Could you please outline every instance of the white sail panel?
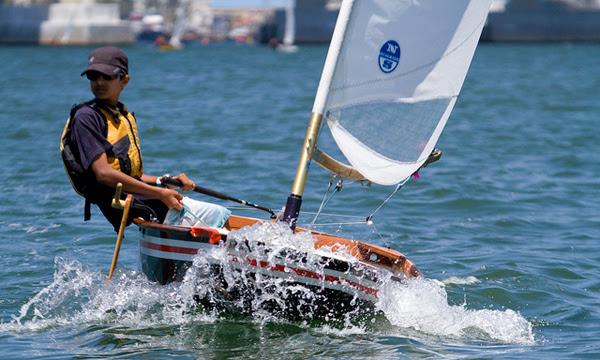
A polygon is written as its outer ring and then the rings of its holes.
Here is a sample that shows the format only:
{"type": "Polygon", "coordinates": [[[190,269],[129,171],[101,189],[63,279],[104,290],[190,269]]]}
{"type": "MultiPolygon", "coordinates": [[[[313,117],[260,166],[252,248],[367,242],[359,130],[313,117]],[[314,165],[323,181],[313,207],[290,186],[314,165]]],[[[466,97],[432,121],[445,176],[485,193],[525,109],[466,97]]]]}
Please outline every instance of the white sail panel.
{"type": "Polygon", "coordinates": [[[433,149],[450,114],[463,83],[488,12],[491,0],[361,0],[354,2],[337,60],[325,106],[325,113],[329,127],[336,142],[351,164],[371,181],[385,185],[396,184],[408,177],[421,166],[433,149]]]}
{"type": "Polygon", "coordinates": [[[295,0],[289,0],[288,4],[285,9],[285,24],[283,40],[283,45],[293,45],[295,41],[295,0]]]}

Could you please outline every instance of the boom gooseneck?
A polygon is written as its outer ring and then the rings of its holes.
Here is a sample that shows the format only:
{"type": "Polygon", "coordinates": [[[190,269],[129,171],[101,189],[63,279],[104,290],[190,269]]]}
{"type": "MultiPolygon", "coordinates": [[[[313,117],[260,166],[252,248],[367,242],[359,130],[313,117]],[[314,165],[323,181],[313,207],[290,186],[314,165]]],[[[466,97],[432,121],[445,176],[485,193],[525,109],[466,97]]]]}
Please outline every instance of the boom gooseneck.
{"type": "Polygon", "coordinates": [[[290,195],[287,200],[283,217],[283,221],[287,222],[292,229],[295,229],[301,206],[304,188],[308,174],[308,170],[313,155],[315,151],[324,111],[338,58],[343,42],[344,37],[349,20],[354,0],[349,0],[342,3],[326,59],[313,107],[312,115],[309,121],[307,130],[301,150],[300,157],[290,195]]]}

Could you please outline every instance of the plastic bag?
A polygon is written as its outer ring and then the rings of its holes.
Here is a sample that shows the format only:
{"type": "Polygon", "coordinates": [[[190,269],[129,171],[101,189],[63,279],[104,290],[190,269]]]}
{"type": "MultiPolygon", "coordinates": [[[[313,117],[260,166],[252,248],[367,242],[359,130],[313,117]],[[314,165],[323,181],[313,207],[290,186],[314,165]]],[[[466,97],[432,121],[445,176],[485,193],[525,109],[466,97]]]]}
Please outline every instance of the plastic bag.
{"type": "Polygon", "coordinates": [[[219,228],[223,226],[231,214],[231,211],[224,207],[219,205],[195,200],[187,197],[183,197],[183,210],[179,211],[175,209],[169,209],[165,218],[164,224],[171,225],[198,227],[214,227],[219,228]]]}

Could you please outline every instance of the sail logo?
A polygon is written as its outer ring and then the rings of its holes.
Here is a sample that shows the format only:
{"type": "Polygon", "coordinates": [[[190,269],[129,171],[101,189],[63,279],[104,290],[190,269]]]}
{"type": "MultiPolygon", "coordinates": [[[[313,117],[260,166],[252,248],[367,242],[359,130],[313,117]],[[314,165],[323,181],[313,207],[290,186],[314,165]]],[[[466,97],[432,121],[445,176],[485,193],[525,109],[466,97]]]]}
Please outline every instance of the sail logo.
{"type": "Polygon", "coordinates": [[[400,60],[401,52],[400,44],[393,40],[389,40],[381,47],[379,55],[379,66],[381,71],[385,73],[390,73],[394,71],[398,65],[400,60]]]}

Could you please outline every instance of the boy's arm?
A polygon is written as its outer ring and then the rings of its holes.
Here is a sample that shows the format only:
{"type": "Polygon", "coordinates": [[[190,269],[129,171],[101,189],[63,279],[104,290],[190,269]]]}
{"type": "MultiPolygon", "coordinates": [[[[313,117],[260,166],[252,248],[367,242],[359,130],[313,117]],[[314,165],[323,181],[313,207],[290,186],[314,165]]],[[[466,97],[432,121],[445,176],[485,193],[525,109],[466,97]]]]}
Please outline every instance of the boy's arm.
{"type": "Polygon", "coordinates": [[[108,163],[106,154],[102,153],[90,166],[98,182],[115,189],[118,182],[122,183],[124,191],[143,195],[161,200],[167,207],[179,210],[183,210],[182,200],[183,196],[176,191],[171,189],[152,186],[144,182],[127,175],[112,168],[108,163]]]}

